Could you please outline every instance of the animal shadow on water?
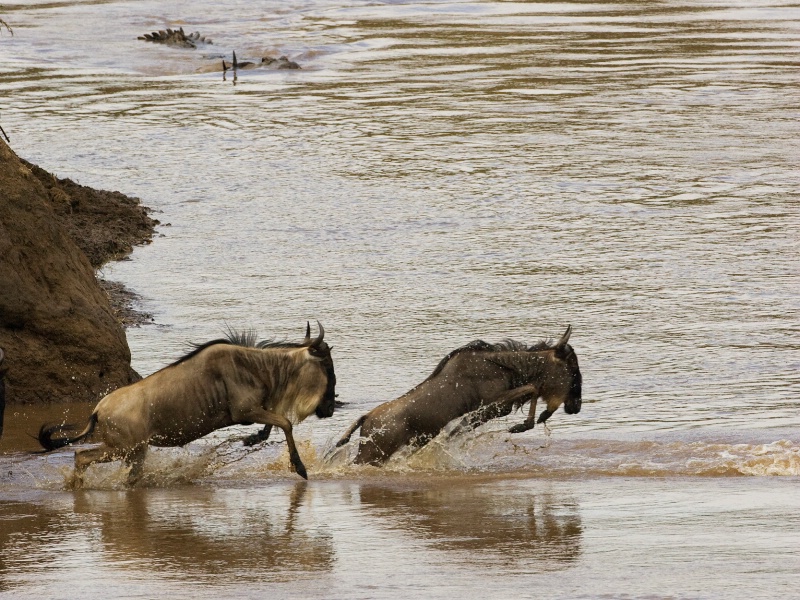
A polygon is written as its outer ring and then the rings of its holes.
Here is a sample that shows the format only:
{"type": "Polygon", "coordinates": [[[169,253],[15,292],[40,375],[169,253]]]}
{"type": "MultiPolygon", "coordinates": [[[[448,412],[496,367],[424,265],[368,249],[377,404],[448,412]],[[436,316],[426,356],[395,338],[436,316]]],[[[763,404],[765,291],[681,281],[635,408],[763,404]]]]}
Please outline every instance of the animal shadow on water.
{"type": "Polygon", "coordinates": [[[542,492],[523,487],[510,494],[496,488],[459,481],[447,481],[398,488],[379,484],[366,483],[359,488],[359,500],[366,511],[380,518],[387,526],[394,527],[424,539],[426,544],[435,539],[437,550],[458,552],[461,559],[469,562],[471,556],[479,556],[480,567],[486,569],[489,564],[502,570],[507,569],[511,563],[518,570],[558,571],[577,562],[583,551],[583,526],[578,501],[568,495],[542,492]]]}
{"type": "Polygon", "coordinates": [[[324,328],[318,322],[319,334],[312,340],[308,323],[304,340],[300,343],[256,341],[255,333],[229,331],[226,339],[218,339],[199,345],[182,358],[142,380],[111,392],[98,403],[83,430],[74,435],[79,425],[42,425],[37,438],[46,452],[88,439],[101,443],[98,447],[75,450],[74,487],[81,487],[85,470],[92,464],[122,460],[129,466],[128,484],[133,485],[141,478],[148,446],[175,447],[184,445],[223,427],[260,423],[269,428],[276,426],[283,430],[289,451],[290,465],[297,474],[307,480],[307,471],[299,455],[293,436],[293,426],[314,413],[320,418],[332,417],[335,406],[335,375],[330,346],[324,340],[324,328]]]}
{"type": "Polygon", "coordinates": [[[332,540],[326,532],[312,526],[303,518],[309,502],[307,481],[298,480],[272,486],[267,490],[231,490],[225,494],[206,488],[156,490],[139,488],[122,492],[115,490],[87,493],[79,492],[74,495],[73,516],[89,517],[94,524],[93,535],[97,535],[105,551],[124,558],[128,563],[152,568],[154,557],[158,557],[159,576],[174,579],[199,578],[204,581],[211,575],[224,582],[235,576],[238,582],[263,582],[267,573],[275,574],[293,570],[312,572],[329,572],[334,568],[336,556],[332,540]]]}
{"type": "Polygon", "coordinates": [[[444,357],[429,377],[401,397],[377,406],[350,426],[325,459],[330,461],[336,453],[336,449],[348,443],[353,433],[361,429],[355,464],[382,465],[402,447],[418,448],[430,443],[450,422],[460,418],[450,435],[471,431],[489,420],[509,415],[512,411],[530,401],[529,413],[525,421],[510,428],[510,433],[520,433],[531,429],[538,423],[544,424],[562,404],[567,414],[577,414],[581,408],[582,378],[576,353],[568,343],[572,329],[570,325],[555,345],[544,341],[531,346],[510,339],[494,345],[478,339],[456,349],[444,357]],[[537,420],[535,414],[539,397],[547,405],[537,420]]]}

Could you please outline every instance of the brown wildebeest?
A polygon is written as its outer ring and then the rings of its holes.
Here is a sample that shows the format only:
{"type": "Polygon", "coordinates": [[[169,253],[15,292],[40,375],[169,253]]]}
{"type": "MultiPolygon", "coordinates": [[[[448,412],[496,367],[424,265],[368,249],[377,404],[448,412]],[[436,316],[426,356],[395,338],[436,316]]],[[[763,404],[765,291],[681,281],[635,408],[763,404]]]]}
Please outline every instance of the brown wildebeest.
{"type": "Polygon", "coordinates": [[[335,374],[329,346],[323,341],[324,329],[319,323],[319,336],[311,341],[309,326],[303,343],[256,342],[254,333],[238,334],[231,332],[227,339],[218,339],[198,346],[183,358],[140,381],[111,392],[98,403],[84,430],[74,437],[53,438],[53,434],[74,431],[77,427],[69,425],[42,426],[38,435],[41,445],[48,451],[85,439],[96,430],[102,444],[96,448],[75,451],[75,467],[79,482],[84,471],[91,463],[123,460],[130,465],[129,483],[133,483],[140,477],[148,445],[167,447],[181,446],[219,429],[232,425],[258,423],[280,427],[285,433],[291,464],[297,473],[307,480],[307,473],[296,448],[291,428],[315,412],[319,418],[331,417],[335,404],[335,374]]]}
{"type": "Polygon", "coordinates": [[[554,346],[545,342],[529,347],[524,344],[510,340],[497,344],[475,341],[453,351],[446,356],[427,379],[399,398],[380,405],[357,420],[337,443],[336,448],[346,444],[357,429],[361,427],[361,438],[355,463],[380,465],[404,445],[422,446],[432,439],[452,420],[466,415],[456,430],[461,431],[474,428],[493,418],[505,416],[528,401],[532,402],[527,419],[509,430],[513,433],[526,431],[538,423],[543,423],[563,404],[568,415],[580,412],[582,379],[576,354],[568,342],[571,332],[571,325],[554,346]],[[547,407],[536,422],[535,415],[537,401],[541,396],[547,407]]]}

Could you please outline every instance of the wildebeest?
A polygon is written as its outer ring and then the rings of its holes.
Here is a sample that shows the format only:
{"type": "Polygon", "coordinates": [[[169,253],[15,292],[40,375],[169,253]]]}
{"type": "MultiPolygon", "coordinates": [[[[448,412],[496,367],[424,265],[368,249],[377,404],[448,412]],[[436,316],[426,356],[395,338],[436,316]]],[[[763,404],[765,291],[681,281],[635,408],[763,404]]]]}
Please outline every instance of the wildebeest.
{"type": "Polygon", "coordinates": [[[312,341],[308,325],[303,343],[271,342],[255,342],[255,334],[229,334],[228,339],[217,339],[198,346],[181,359],[140,381],[113,391],[98,403],[83,431],[74,436],[52,437],[78,429],[69,425],[42,426],[38,435],[41,445],[48,451],[85,439],[94,432],[102,443],[96,448],[77,450],[75,454],[76,475],[79,483],[85,470],[91,463],[123,460],[130,465],[129,484],[140,478],[148,445],[169,447],[184,445],[213,431],[230,425],[259,423],[279,427],[284,431],[289,450],[291,464],[297,473],[307,480],[307,473],[296,448],[291,428],[313,413],[321,418],[330,417],[334,412],[336,379],[330,348],[324,341],[324,328],[319,323],[319,336],[312,341]]]}
{"type": "Polygon", "coordinates": [[[270,57],[262,57],[259,62],[247,61],[239,61],[234,50],[232,56],[232,63],[227,63],[223,58],[222,63],[222,70],[225,72],[232,69],[235,72],[239,70],[249,69],[253,69],[259,66],[264,66],[275,69],[301,69],[300,65],[294,61],[290,60],[285,55],[278,58],[270,57]]]}
{"type": "Polygon", "coordinates": [[[4,420],[4,412],[6,399],[5,396],[5,383],[4,378],[8,368],[3,365],[5,355],[3,349],[0,347],[0,437],[2,437],[4,420]]]}
{"type": "Polygon", "coordinates": [[[478,340],[450,352],[438,365],[429,377],[401,397],[378,406],[357,420],[337,443],[336,448],[346,444],[354,432],[361,427],[361,438],[355,463],[380,465],[404,445],[422,446],[432,439],[452,420],[464,416],[458,431],[474,428],[491,419],[507,415],[530,400],[529,415],[523,423],[513,426],[509,432],[516,433],[526,431],[538,423],[543,423],[563,404],[567,415],[580,412],[582,379],[576,354],[568,342],[571,332],[571,325],[554,346],[545,342],[529,347],[512,339],[494,345],[478,340]],[[536,422],[535,415],[537,401],[541,396],[547,407],[536,422]]]}

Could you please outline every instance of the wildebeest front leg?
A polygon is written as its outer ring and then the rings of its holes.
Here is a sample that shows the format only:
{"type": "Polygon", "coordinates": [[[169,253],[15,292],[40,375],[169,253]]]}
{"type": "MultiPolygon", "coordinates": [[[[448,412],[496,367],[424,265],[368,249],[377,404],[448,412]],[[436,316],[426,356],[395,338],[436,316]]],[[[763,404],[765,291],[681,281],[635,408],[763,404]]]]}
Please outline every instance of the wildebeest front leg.
{"type": "Polygon", "coordinates": [[[492,419],[508,415],[511,411],[513,405],[495,404],[493,403],[482,407],[466,415],[461,421],[450,433],[448,437],[452,437],[475,429],[481,425],[492,419]]]}
{"type": "Polygon", "coordinates": [[[534,402],[538,396],[538,389],[534,386],[523,386],[505,392],[499,395],[482,407],[464,417],[459,425],[451,432],[451,436],[473,429],[492,419],[508,415],[515,405],[523,404],[528,398],[532,398],[534,402]]]}
{"type": "MultiPolygon", "coordinates": [[[[539,393],[539,388],[535,386],[524,386],[511,391],[507,394],[514,396],[514,403],[521,404],[530,400],[530,404],[528,416],[523,423],[515,425],[509,428],[509,433],[519,433],[527,431],[536,425],[535,414],[539,393]]],[[[541,419],[537,422],[542,422],[541,419]]]]}
{"type": "Polygon", "coordinates": [[[253,434],[246,436],[242,441],[244,446],[252,446],[261,442],[265,441],[269,438],[273,425],[269,424],[264,426],[261,430],[253,434]]]}
{"type": "Polygon", "coordinates": [[[293,438],[292,425],[290,421],[284,417],[268,410],[257,408],[249,412],[243,420],[248,422],[259,423],[269,426],[277,426],[284,432],[288,447],[290,460],[292,466],[297,474],[308,480],[306,469],[299,455],[293,438]]]}
{"type": "Polygon", "coordinates": [[[523,423],[512,426],[509,430],[510,433],[521,433],[533,428],[537,422],[535,419],[535,415],[538,397],[533,397],[530,402],[530,404],[528,416],[523,423]]]}
{"type": "Polygon", "coordinates": [[[553,412],[547,409],[542,411],[538,419],[539,420],[534,420],[535,416],[536,399],[532,400],[528,418],[526,419],[524,423],[516,425],[510,428],[508,432],[515,433],[521,433],[533,428],[535,424],[541,423],[544,427],[547,434],[549,435],[549,429],[545,422],[552,416],[553,412]]]}

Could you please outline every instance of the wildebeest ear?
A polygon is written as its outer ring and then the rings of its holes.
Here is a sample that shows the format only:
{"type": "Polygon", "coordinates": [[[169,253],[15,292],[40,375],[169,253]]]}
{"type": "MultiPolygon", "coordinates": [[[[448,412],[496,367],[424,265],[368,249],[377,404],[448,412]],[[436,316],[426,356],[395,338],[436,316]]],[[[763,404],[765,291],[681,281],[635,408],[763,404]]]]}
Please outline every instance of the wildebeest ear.
{"type": "Polygon", "coordinates": [[[321,360],[325,358],[330,355],[330,348],[325,343],[320,347],[309,346],[308,350],[309,353],[313,358],[321,360]]]}

